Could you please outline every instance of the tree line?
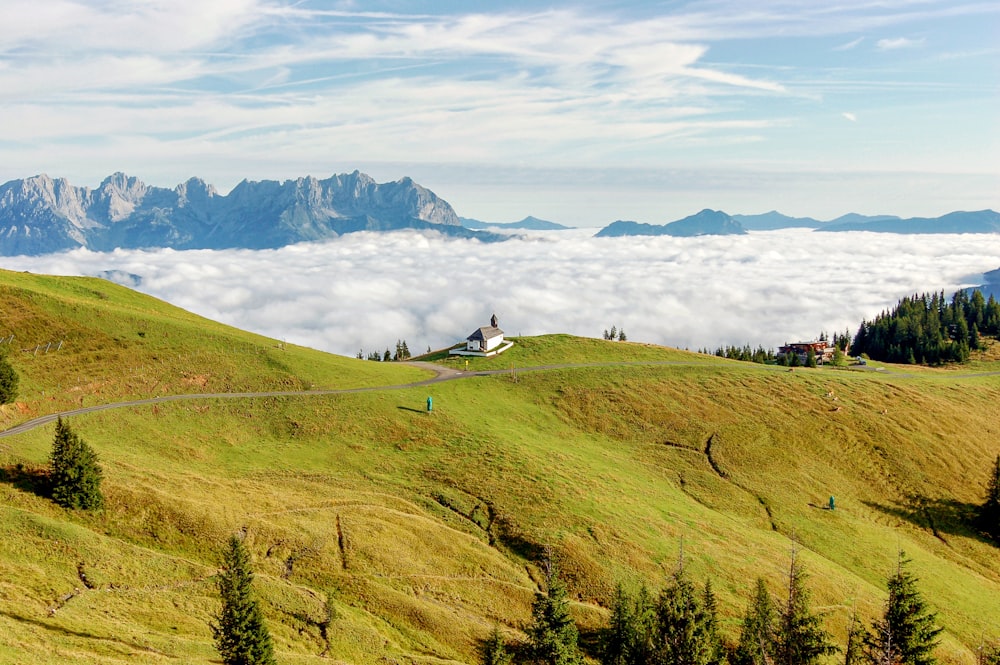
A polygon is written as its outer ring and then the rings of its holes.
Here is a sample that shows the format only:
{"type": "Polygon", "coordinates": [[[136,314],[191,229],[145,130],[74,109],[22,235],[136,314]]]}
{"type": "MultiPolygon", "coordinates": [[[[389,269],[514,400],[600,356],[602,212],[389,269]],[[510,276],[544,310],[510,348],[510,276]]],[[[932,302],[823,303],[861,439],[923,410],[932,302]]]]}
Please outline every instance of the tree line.
{"type": "MultiPolygon", "coordinates": [[[[644,586],[632,593],[619,586],[614,595],[609,622],[598,636],[595,654],[603,665],[814,665],[824,658],[841,652],[844,665],[935,665],[934,651],[942,628],[917,587],[917,578],[908,570],[909,562],[900,551],[896,572],[887,579],[888,596],[882,615],[866,626],[854,614],[845,648],[839,648],[821,625],[821,615],[811,609],[805,571],[793,551],[785,593],[778,601],[759,577],[741,619],[738,643],[726,644],[719,632],[716,599],[709,579],[700,587],[690,580],[682,563],[660,592],[654,595],[644,586]]],[[[568,611],[569,601],[564,584],[554,575],[547,575],[547,592],[536,592],[530,625],[526,629],[527,642],[506,643],[497,629],[483,642],[479,659],[482,665],[508,665],[522,662],[534,665],[579,665],[583,661],[578,632],[568,611]]],[[[984,645],[979,651],[980,665],[1000,665],[1000,648],[984,645]]]]}
{"type": "Polygon", "coordinates": [[[606,329],[603,332],[603,339],[610,341],[628,341],[628,338],[623,328],[618,327],[613,325],[610,330],[606,329]]]}
{"type": "Polygon", "coordinates": [[[358,352],[355,357],[360,360],[381,361],[385,362],[406,360],[411,357],[411,353],[405,340],[397,340],[394,353],[387,347],[382,355],[377,351],[368,352],[367,355],[361,348],[358,352]]]}
{"type": "Polygon", "coordinates": [[[884,311],[871,321],[863,321],[854,337],[851,351],[857,354],[866,353],[870,358],[886,362],[918,364],[940,364],[948,362],[967,362],[971,351],[983,348],[982,335],[1000,336],[1000,305],[991,294],[988,301],[978,289],[970,294],[963,290],[955,293],[949,303],[943,293],[913,295],[900,300],[892,310],[884,311]]]}

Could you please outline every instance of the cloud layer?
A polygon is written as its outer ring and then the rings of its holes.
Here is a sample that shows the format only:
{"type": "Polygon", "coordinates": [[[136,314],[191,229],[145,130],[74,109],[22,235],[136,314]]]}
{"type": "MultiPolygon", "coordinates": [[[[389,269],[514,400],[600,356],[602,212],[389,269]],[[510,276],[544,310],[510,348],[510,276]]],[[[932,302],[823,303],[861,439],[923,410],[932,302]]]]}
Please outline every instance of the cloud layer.
{"type": "Polygon", "coordinates": [[[207,317],[283,340],[346,355],[394,347],[396,339],[405,339],[412,351],[443,347],[463,338],[496,312],[508,335],[532,335],[563,332],[596,338],[613,325],[624,328],[630,339],[692,349],[747,343],[773,346],[827,332],[855,331],[858,324],[911,293],[954,289],[979,283],[982,273],[1000,265],[1000,235],[906,236],[864,233],[821,234],[800,230],[753,233],[747,236],[683,238],[592,238],[592,229],[538,234],[490,245],[414,232],[351,234],[325,244],[303,244],[270,251],[121,251],[98,253],[81,250],[52,256],[4,258],[4,268],[65,275],[92,275],[115,269],[143,277],[138,289],[207,317]]]}

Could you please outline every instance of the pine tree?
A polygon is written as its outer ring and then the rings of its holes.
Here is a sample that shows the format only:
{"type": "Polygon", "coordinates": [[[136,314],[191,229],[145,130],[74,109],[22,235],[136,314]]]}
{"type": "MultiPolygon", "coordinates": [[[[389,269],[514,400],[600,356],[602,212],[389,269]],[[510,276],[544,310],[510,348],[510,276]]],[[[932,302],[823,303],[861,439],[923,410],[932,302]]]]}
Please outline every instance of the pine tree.
{"type": "Polygon", "coordinates": [[[739,641],[734,656],[734,665],[770,665],[773,661],[775,637],[776,610],[771,596],[762,577],[758,578],[754,597],[747,609],[742,622],[739,641]]]}
{"type": "Polygon", "coordinates": [[[621,341],[627,341],[627,337],[625,331],[621,328],[618,332],[618,340],[621,341]]]}
{"type": "Polygon", "coordinates": [[[16,371],[6,358],[7,353],[5,349],[0,349],[0,404],[5,404],[13,402],[17,395],[19,381],[19,377],[16,371]]]}
{"type": "Polygon", "coordinates": [[[578,647],[578,631],[568,611],[569,603],[566,588],[559,578],[554,566],[550,564],[546,575],[547,594],[537,593],[532,608],[532,623],[527,630],[530,651],[532,660],[540,665],[580,665],[582,660],[578,647]]]}
{"type": "Polygon", "coordinates": [[[498,628],[494,627],[488,638],[483,642],[480,653],[481,661],[481,665],[511,665],[512,657],[498,628]]]}
{"type": "Polygon", "coordinates": [[[260,608],[252,590],[253,575],[248,553],[241,538],[234,534],[230,538],[223,556],[223,568],[218,577],[217,584],[222,600],[222,607],[211,627],[217,649],[225,665],[274,665],[273,645],[260,608]]]}
{"type": "Polygon", "coordinates": [[[603,632],[602,638],[601,661],[603,665],[652,665],[655,651],[654,641],[656,630],[655,626],[656,620],[654,604],[647,587],[642,586],[635,598],[620,586],[616,590],[612,605],[612,612],[608,627],[603,632]]]}
{"type": "Polygon", "coordinates": [[[866,632],[862,623],[858,617],[856,610],[852,613],[851,620],[848,629],[847,642],[844,653],[844,665],[858,665],[864,662],[863,646],[866,632]]]}
{"type": "Polygon", "coordinates": [[[703,605],[706,628],[706,638],[709,650],[708,665],[723,665],[726,661],[726,649],[718,629],[717,602],[712,587],[710,579],[706,579],[703,594],[703,605]]]}
{"type": "Polygon", "coordinates": [[[1000,541],[1000,454],[995,461],[990,478],[987,484],[985,502],[979,507],[977,521],[980,527],[995,539],[1000,541]]]}
{"type": "Polygon", "coordinates": [[[936,625],[936,614],[928,608],[916,586],[916,578],[905,569],[909,562],[900,551],[896,572],[888,581],[888,598],[883,618],[873,623],[871,633],[865,638],[865,650],[869,660],[874,663],[891,663],[895,665],[932,665],[937,662],[932,653],[938,642],[936,638],[943,629],[936,625]]]}
{"type": "Polygon", "coordinates": [[[629,651],[631,646],[636,640],[635,632],[636,628],[635,603],[623,586],[619,585],[616,589],[612,603],[610,620],[602,638],[602,646],[601,661],[603,665],[630,665],[629,651]]]}
{"type": "Polygon", "coordinates": [[[102,470],[98,463],[96,453],[73,431],[66,422],[59,418],[56,425],[56,431],[50,456],[49,479],[52,499],[61,506],[73,509],[95,510],[102,507],[104,500],[101,490],[102,470]]]}
{"type": "Polygon", "coordinates": [[[679,565],[670,584],[661,592],[657,605],[657,627],[658,665],[708,665],[713,662],[713,651],[709,637],[710,621],[692,583],[687,579],[683,565],[679,565]]]}
{"type": "Polygon", "coordinates": [[[818,661],[819,657],[837,652],[837,648],[831,643],[829,634],[821,627],[819,617],[811,613],[808,604],[808,593],[804,586],[804,572],[793,550],[789,574],[788,596],[777,623],[774,661],[776,665],[810,665],[818,661]]]}

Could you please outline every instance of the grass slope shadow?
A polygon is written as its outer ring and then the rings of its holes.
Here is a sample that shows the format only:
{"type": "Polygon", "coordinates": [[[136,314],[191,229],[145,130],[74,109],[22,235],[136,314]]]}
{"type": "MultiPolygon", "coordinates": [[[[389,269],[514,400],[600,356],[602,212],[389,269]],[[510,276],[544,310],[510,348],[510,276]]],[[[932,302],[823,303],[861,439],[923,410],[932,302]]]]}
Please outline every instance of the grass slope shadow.
{"type": "Polygon", "coordinates": [[[918,494],[910,494],[901,503],[890,505],[867,501],[863,502],[869,507],[891,516],[907,521],[920,528],[929,530],[935,537],[944,543],[948,544],[947,536],[969,537],[991,544],[998,544],[976,527],[976,518],[979,505],[972,503],[963,502],[948,498],[933,498],[918,494]]]}
{"type": "Polygon", "coordinates": [[[52,494],[50,485],[49,472],[47,467],[31,466],[20,463],[10,465],[0,466],[0,483],[6,483],[20,490],[31,493],[43,498],[51,498],[52,494]]]}

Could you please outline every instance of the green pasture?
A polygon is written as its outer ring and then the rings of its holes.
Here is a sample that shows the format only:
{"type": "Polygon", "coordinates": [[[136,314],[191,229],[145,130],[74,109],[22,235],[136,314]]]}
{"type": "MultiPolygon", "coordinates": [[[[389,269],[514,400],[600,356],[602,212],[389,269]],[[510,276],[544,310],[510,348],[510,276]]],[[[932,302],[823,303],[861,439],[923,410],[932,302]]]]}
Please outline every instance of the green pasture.
{"type": "MultiPolygon", "coordinates": [[[[779,594],[794,547],[806,565],[813,605],[823,610],[825,627],[843,643],[852,610],[872,619],[884,600],[884,582],[903,549],[946,630],[938,654],[943,662],[971,664],[981,639],[1000,637],[1000,573],[996,548],[969,528],[967,516],[981,496],[990,463],[1000,449],[1000,377],[889,366],[879,371],[763,367],[647,345],[555,336],[518,339],[508,355],[470,361],[470,370],[515,369],[414,388],[346,394],[190,400],[109,410],[73,417],[69,424],[100,454],[107,507],[96,513],[66,511],[47,500],[40,486],[54,429],[52,424],[0,441],[0,662],[207,663],[216,659],[208,624],[219,603],[212,580],[227,536],[241,529],[255,560],[258,588],[281,663],[475,663],[478,642],[498,625],[511,640],[519,639],[541,578],[538,564],[546,554],[557,560],[575,601],[573,610],[585,637],[601,626],[615,584],[661,586],[682,552],[694,580],[711,577],[720,602],[723,632],[732,640],[758,574],[779,594]],[[532,365],[588,365],[527,372],[532,365]]],[[[413,367],[335,357],[226,328],[103,281],[0,273],[3,325],[19,340],[11,359],[23,379],[19,404],[0,407],[5,426],[66,408],[158,394],[390,386],[427,378],[430,373],[413,367]],[[57,330],[70,342],[56,353],[30,355],[21,342],[57,330]],[[157,374],[130,373],[131,366],[156,367],[157,374]]],[[[973,371],[987,373],[997,366],[985,357],[973,371]]],[[[442,360],[442,364],[464,370],[464,360],[442,360]]]]}

